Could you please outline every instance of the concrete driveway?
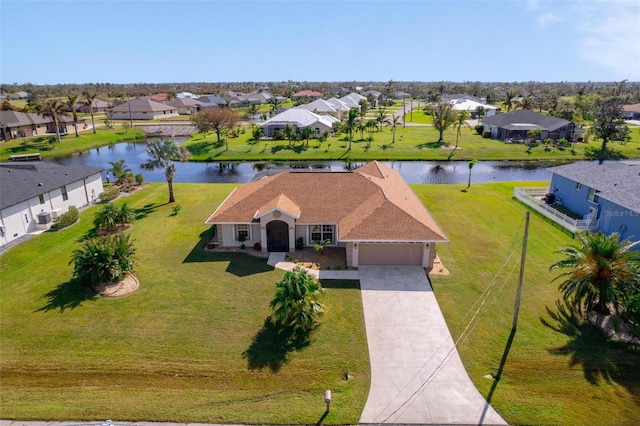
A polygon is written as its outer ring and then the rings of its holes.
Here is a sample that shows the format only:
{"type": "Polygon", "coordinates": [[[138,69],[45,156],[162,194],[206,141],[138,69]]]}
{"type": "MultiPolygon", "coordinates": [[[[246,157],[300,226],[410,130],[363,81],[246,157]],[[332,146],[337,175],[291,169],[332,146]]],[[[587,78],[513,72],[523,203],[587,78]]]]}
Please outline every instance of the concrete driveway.
{"type": "Polygon", "coordinates": [[[408,424],[507,424],[485,400],[473,385],[463,366],[423,268],[402,266],[359,266],[359,272],[372,374],[370,392],[360,420],[361,424],[397,423],[408,424]]]}

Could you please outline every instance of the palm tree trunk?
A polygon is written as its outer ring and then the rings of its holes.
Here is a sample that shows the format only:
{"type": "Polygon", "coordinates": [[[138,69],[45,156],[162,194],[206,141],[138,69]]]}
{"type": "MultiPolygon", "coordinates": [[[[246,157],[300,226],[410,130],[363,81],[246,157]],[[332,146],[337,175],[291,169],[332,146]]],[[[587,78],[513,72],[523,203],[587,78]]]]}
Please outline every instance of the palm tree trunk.
{"type": "Polygon", "coordinates": [[[56,118],[54,117],[53,116],[54,127],[55,125],[57,140],[59,144],[61,141],[60,132],[58,122],[56,118]]]}
{"type": "Polygon", "coordinates": [[[174,203],[175,201],[173,186],[173,177],[167,177],[167,180],[169,192],[169,203],[174,203]]]}
{"type": "Polygon", "coordinates": [[[94,119],[93,108],[91,108],[90,113],[91,113],[91,117],[93,132],[95,135],[96,131],[95,123],[94,119]]]}
{"type": "Polygon", "coordinates": [[[75,136],[78,137],[79,137],[77,122],[78,121],[74,121],[75,136]]]}

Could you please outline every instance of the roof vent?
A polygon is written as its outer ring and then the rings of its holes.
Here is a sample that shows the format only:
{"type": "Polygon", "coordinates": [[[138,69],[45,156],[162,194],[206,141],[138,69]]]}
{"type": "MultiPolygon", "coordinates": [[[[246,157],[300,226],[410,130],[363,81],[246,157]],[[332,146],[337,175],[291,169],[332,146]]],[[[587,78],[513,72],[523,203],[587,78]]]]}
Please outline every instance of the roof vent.
{"type": "Polygon", "coordinates": [[[39,187],[43,186],[43,183],[38,183],[38,186],[41,186],[39,187]]]}

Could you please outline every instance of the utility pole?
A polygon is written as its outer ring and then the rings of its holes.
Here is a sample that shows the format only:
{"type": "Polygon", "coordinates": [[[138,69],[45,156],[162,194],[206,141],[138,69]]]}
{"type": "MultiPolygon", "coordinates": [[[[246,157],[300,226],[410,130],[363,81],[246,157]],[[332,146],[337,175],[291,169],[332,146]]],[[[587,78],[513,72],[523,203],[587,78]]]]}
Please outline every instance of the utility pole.
{"type": "Polygon", "coordinates": [[[515,305],[514,310],[514,316],[513,321],[512,332],[516,332],[518,319],[520,305],[521,293],[523,283],[525,263],[528,235],[530,212],[527,210],[525,218],[525,227],[523,241],[522,253],[521,255],[519,280],[517,289],[515,305]]]}

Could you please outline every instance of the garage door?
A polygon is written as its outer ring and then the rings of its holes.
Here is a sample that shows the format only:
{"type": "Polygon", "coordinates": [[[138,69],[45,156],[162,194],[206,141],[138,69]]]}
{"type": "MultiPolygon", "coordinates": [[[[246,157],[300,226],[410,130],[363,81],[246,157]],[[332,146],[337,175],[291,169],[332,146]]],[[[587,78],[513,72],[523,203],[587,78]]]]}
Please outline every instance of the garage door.
{"type": "Polygon", "coordinates": [[[358,265],[422,265],[422,244],[361,244],[359,246],[359,250],[358,265]]]}

